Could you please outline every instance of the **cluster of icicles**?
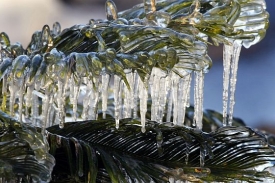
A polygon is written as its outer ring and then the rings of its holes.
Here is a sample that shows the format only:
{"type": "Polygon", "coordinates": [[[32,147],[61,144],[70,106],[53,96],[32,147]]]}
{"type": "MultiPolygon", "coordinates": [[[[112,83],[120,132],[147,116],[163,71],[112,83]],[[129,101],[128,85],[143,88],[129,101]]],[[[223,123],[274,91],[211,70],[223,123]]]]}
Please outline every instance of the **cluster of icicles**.
{"type": "MultiPolygon", "coordinates": [[[[66,121],[73,121],[93,119],[97,119],[100,112],[105,119],[107,114],[115,116],[117,129],[121,118],[140,118],[142,131],[145,131],[146,115],[149,100],[151,104],[151,120],[161,123],[164,121],[171,122],[175,125],[184,125],[185,110],[190,104],[191,79],[194,79],[194,127],[202,128],[204,75],[211,66],[211,59],[206,55],[208,30],[203,28],[205,32],[197,34],[196,24],[203,25],[207,22],[216,21],[210,18],[214,12],[203,13],[208,9],[202,8],[212,6],[217,11],[223,7],[228,7],[236,14],[230,13],[230,21],[237,24],[236,34],[227,39],[215,35],[211,37],[214,43],[225,42],[224,51],[224,90],[223,94],[224,108],[224,125],[231,125],[233,112],[238,62],[241,47],[244,42],[248,46],[259,41],[263,35],[257,35],[256,31],[265,29],[261,25],[244,27],[244,18],[257,15],[266,14],[264,1],[251,3],[250,6],[240,6],[237,1],[215,2],[196,0],[188,2],[185,7],[177,12],[172,11],[173,5],[186,2],[181,0],[167,3],[165,7],[150,0],[144,1],[144,7],[145,17],[140,19],[138,11],[143,6],[135,6],[132,11],[125,11],[118,15],[115,4],[111,0],[107,0],[106,5],[107,21],[93,20],[87,25],[77,25],[69,29],[79,29],[81,33],[87,37],[95,38],[97,42],[97,52],[72,52],[68,54],[63,50],[55,48],[54,42],[64,35],[68,29],[61,31],[60,23],[55,23],[52,30],[46,24],[41,31],[35,33],[29,46],[25,51],[19,43],[10,45],[8,36],[1,32],[1,63],[0,68],[2,84],[2,110],[9,112],[11,116],[15,116],[22,122],[29,122],[44,129],[58,123],[62,129],[66,121]],[[116,32],[119,36],[120,51],[110,47],[102,37],[111,32],[116,32]],[[169,27],[173,21],[177,23],[179,19],[189,26],[188,30],[183,28],[176,31],[169,27]],[[247,28],[250,32],[248,37],[245,33],[247,28]],[[237,4],[239,9],[233,9],[237,4]],[[108,109],[113,109],[113,115],[108,109]],[[255,10],[251,10],[256,7],[261,7],[255,10]],[[241,40],[243,35],[245,41],[241,40]],[[185,16],[179,17],[182,13],[185,16]],[[229,112],[229,119],[226,118],[229,112]]],[[[267,19],[263,16],[261,22],[267,19]]]]}

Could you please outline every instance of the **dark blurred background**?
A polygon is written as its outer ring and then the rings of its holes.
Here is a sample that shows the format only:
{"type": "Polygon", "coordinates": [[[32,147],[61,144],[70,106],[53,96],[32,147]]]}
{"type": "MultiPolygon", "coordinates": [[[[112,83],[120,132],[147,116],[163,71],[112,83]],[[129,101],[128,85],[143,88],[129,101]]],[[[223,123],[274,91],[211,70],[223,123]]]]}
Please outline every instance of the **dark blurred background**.
{"type": "MultiPolygon", "coordinates": [[[[264,128],[270,131],[275,128],[275,35],[275,0],[266,0],[267,5],[267,9],[270,14],[270,26],[264,40],[248,49],[243,48],[241,54],[239,66],[234,116],[241,118],[250,126],[264,128]]],[[[0,0],[0,32],[4,31],[9,35],[11,42],[20,42],[25,46],[27,45],[33,32],[42,28],[44,24],[52,25],[56,20],[61,23],[62,28],[66,28],[76,24],[86,24],[92,18],[105,18],[104,5],[106,0],[43,0],[45,1],[29,0],[20,1],[12,0],[0,0]]],[[[222,112],[222,74],[223,70],[222,63],[222,47],[209,46],[209,54],[213,60],[213,67],[206,76],[204,108],[211,109],[222,112]]],[[[143,0],[114,0],[117,6],[119,11],[127,9],[138,3],[142,3],[143,0]]]]}

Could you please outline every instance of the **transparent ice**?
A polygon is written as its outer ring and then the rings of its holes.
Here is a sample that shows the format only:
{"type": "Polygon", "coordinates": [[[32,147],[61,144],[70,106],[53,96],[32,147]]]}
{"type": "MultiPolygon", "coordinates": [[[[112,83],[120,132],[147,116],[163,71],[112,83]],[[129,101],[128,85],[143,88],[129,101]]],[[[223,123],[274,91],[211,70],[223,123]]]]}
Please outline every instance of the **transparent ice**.
{"type": "MultiPolygon", "coordinates": [[[[144,0],[144,8],[139,12],[140,6],[136,6],[131,13],[126,11],[118,14],[116,6],[112,0],[107,0],[105,6],[107,21],[99,20],[92,20],[86,25],[78,25],[66,30],[79,30],[74,39],[79,40],[68,46],[69,53],[64,53],[53,47],[54,40],[63,33],[58,22],[54,23],[52,30],[47,24],[41,30],[34,33],[29,47],[25,51],[19,43],[11,44],[8,37],[5,33],[0,33],[0,42],[1,46],[0,55],[0,71],[2,83],[2,92],[3,98],[1,107],[3,111],[7,111],[22,123],[29,122],[42,128],[43,135],[47,127],[57,124],[63,129],[65,122],[87,120],[95,120],[101,117],[105,119],[111,114],[115,119],[117,129],[121,118],[127,118],[140,119],[142,132],[146,131],[146,121],[151,120],[160,123],[169,122],[173,125],[178,126],[186,125],[185,120],[186,107],[190,107],[190,98],[193,98],[194,109],[193,126],[198,129],[203,129],[204,78],[211,66],[211,60],[207,54],[207,43],[212,41],[214,45],[224,43],[223,104],[223,126],[232,125],[239,56],[243,45],[247,48],[261,40],[264,36],[268,24],[267,20],[269,15],[265,10],[265,0],[241,2],[230,0],[210,3],[211,6],[215,7],[204,13],[202,1],[195,0],[187,5],[183,4],[180,10],[173,10],[173,3],[162,8],[162,0],[158,6],[155,0],[144,0]],[[83,37],[96,40],[96,51],[84,53],[70,52],[77,46],[81,47],[83,37]],[[107,39],[110,32],[115,32],[117,37],[115,41],[107,44],[104,39],[107,39]],[[108,46],[117,43],[121,46],[117,50],[108,46]],[[36,54],[42,50],[44,54],[36,54]],[[190,96],[193,89],[194,97],[190,96]],[[230,12],[229,16],[224,12],[230,12]]],[[[200,157],[200,165],[203,166],[206,154],[205,149],[201,148],[200,157]]],[[[81,151],[80,146],[76,142],[75,146],[77,150],[81,151]]],[[[84,170],[79,169],[77,174],[82,175],[84,170]]],[[[188,148],[187,148],[186,163],[188,162],[188,148]]],[[[80,162],[82,157],[77,156],[80,162]]]]}

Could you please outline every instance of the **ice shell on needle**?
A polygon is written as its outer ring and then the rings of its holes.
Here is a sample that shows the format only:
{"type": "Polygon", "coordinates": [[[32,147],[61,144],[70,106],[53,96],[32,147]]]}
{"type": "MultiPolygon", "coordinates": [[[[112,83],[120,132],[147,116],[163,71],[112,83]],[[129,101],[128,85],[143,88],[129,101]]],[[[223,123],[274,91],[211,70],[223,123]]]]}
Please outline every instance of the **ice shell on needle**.
{"type": "Polygon", "coordinates": [[[107,0],[105,4],[105,8],[107,19],[108,20],[110,21],[115,20],[118,18],[118,14],[116,5],[115,4],[112,0],[107,0]]]}
{"type": "Polygon", "coordinates": [[[8,47],[10,46],[10,41],[8,36],[5,32],[1,32],[0,35],[0,41],[1,47],[5,47],[3,48],[8,47]]]}
{"type": "Polygon", "coordinates": [[[54,36],[56,36],[60,34],[61,32],[61,26],[59,22],[55,22],[53,25],[53,29],[52,32],[54,36]]]}

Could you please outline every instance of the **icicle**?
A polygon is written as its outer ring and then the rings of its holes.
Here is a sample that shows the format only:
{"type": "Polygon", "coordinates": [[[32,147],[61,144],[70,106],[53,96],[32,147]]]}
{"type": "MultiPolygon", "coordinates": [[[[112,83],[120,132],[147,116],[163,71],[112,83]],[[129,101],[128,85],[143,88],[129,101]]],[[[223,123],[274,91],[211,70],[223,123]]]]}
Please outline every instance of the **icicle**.
{"type": "Polygon", "coordinates": [[[199,92],[198,90],[199,94],[199,103],[198,108],[199,106],[198,117],[199,117],[197,123],[197,127],[200,129],[202,129],[203,125],[202,123],[203,117],[203,110],[204,94],[204,75],[203,71],[200,71],[199,74],[199,92]]]}
{"type": "Polygon", "coordinates": [[[67,86],[68,84],[68,79],[66,75],[64,79],[59,79],[58,82],[57,99],[58,109],[59,127],[62,128],[64,127],[66,113],[65,108],[67,86]]]}
{"type": "Polygon", "coordinates": [[[22,122],[23,110],[23,102],[24,98],[22,97],[24,97],[25,89],[25,85],[22,80],[21,86],[19,88],[19,122],[23,123],[22,122]]]}
{"type": "Polygon", "coordinates": [[[158,68],[153,68],[149,82],[150,87],[151,91],[151,101],[152,99],[151,108],[151,119],[152,121],[156,121],[157,116],[158,100],[157,102],[159,90],[159,77],[156,76],[157,73],[156,73],[158,68]]]}
{"type": "Polygon", "coordinates": [[[152,102],[151,109],[151,120],[156,121],[161,123],[162,122],[162,118],[163,112],[165,106],[167,94],[166,87],[166,79],[167,73],[162,70],[158,68],[153,68],[149,82],[152,102]]]}
{"type": "Polygon", "coordinates": [[[203,109],[203,97],[204,79],[204,75],[203,71],[197,71],[195,72],[195,76],[194,99],[194,124],[198,127],[196,128],[202,129],[202,125],[203,109]]]}
{"type": "Polygon", "coordinates": [[[33,101],[32,97],[32,93],[34,89],[34,84],[30,84],[32,85],[28,86],[27,91],[25,98],[26,107],[25,112],[26,110],[26,116],[28,119],[29,115],[28,109],[31,107],[32,103],[32,99],[33,101]]]}
{"type": "Polygon", "coordinates": [[[50,93],[49,88],[46,88],[45,91],[45,95],[43,99],[42,97],[42,113],[41,117],[42,125],[41,123],[42,127],[41,125],[42,130],[41,132],[44,136],[45,134],[45,130],[47,126],[47,122],[48,112],[50,105],[49,106],[50,102],[50,93]]]}
{"type": "Polygon", "coordinates": [[[179,83],[178,98],[179,103],[178,106],[178,124],[179,126],[183,126],[184,125],[185,115],[186,107],[187,97],[189,90],[188,91],[190,84],[190,80],[191,76],[190,74],[186,76],[185,77],[180,79],[179,83]]]}
{"type": "Polygon", "coordinates": [[[166,122],[170,122],[171,120],[172,113],[173,99],[172,87],[171,87],[168,93],[168,98],[167,111],[166,118],[166,122]]]}
{"type": "Polygon", "coordinates": [[[187,90],[186,102],[185,106],[186,104],[186,107],[190,107],[190,101],[191,87],[192,79],[192,75],[190,72],[189,78],[189,82],[187,90]]]}
{"type": "Polygon", "coordinates": [[[83,120],[87,120],[88,118],[89,102],[89,97],[92,90],[89,90],[89,82],[87,78],[83,78],[83,82],[85,86],[83,86],[83,90],[85,93],[83,99],[83,105],[82,116],[81,116],[83,120]]]}
{"type": "Polygon", "coordinates": [[[1,107],[2,111],[6,111],[6,107],[7,95],[7,87],[8,89],[7,84],[7,76],[4,76],[2,80],[3,80],[2,87],[2,97],[3,95],[2,103],[1,107]]]}
{"type": "Polygon", "coordinates": [[[233,49],[232,61],[231,70],[230,87],[230,97],[229,112],[229,116],[228,123],[230,127],[232,125],[233,115],[235,100],[235,94],[237,78],[238,64],[240,54],[241,50],[242,44],[241,45],[242,42],[238,40],[236,40],[235,42],[234,40],[233,49]]]}
{"type": "Polygon", "coordinates": [[[195,77],[194,80],[194,113],[193,122],[192,126],[195,127],[198,125],[196,123],[197,121],[198,116],[197,118],[198,105],[197,102],[198,104],[198,76],[197,78],[194,72],[193,77],[195,77]]]}
{"type": "Polygon", "coordinates": [[[124,99],[124,103],[123,118],[129,118],[133,116],[131,116],[132,110],[131,112],[132,107],[133,99],[134,101],[133,92],[134,86],[133,77],[133,73],[131,71],[126,74],[126,78],[128,82],[130,85],[130,89],[129,91],[127,87],[124,87],[124,92],[125,96],[124,99]]]}
{"type": "Polygon", "coordinates": [[[148,91],[147,86],[148,78],[145,78],[145,79],[143,83],[140,79],[139,84],[139,91],[140,107],[140,113],[141,123],[142,129],[140,130],[144,133],[146,131],[145,127],[146,117],[147,107],[148,91]]]}
{"type": "Polygon", "coordinates": [[[63,113],[62,115],[63,108],[62,110],[63,106],[64,108],[62,98],[64,85],[62,81],[60,80],[58,81],[58,85],[57,98],[58,110],[59,124],[60,128],[63,128],[64,126],[64,120],[62,119],[63,117],[63,113]]]}
{"type": "Polygon", "coordinates": [[[93,81],[89,81],[88,88],[90,91],[89,102],[90,102],[89,104],[88,119],[95,120],[98,118],[98,110],[97,112],[98,105],[99,95],[99,91],[101,91],[101,85],[99,85],[99,79],[97,78],[93,78],[93,81]],[[96,89],[93,89],[93,82],[96,87],[96,89]]]}
{"type": "Polygon", "coordinates": [[[177,125],[178,121],[177,122],[178,118],[178,85],[180,77],[174,73],[172,73],[172,87],[173,103],[173,124],[176,125],[177,125]]]}
{"type": "Polygon", "coordinates": [[[53,106],[54,95],[52,92],[51,95],[49,97],[49,109],[47,115],[46,127],[49,127],[54,125],[55,117],[55,110],[53,106]]]}
{"type": "Polygon", "coordinates": [[[13,116],[14,116],[14,106],[16,97],[16,93],[19,89],[18,85],[14,83],[14,79],[15,78],[11,77],[11,81],[9,85],[10,97],[10,115],[13,116]]]}
{"type": "Polygon", "coordinates": [[[186,87],[184,92],[184,78],[180,78],[179,80],[178,87],[178,91],[177,95],[178,95],[177,97],[179,102],[178,103],[178,108],[176,109],[177,111],[178,116],[177,119],[177,125],[182,126],[183,126],[184,122],[184,115],[186,114],[182,112],[185,111],[185,105],[184,100],[186,91],[186,87]]]}
{"type": "Polygon", "coordinates": [[[224,43],[223,58],[223,70],[224,68],[223,75],[223,126],[226,126],[227,124],[227,119],[228,95],[229,84],[230,70],[231,59],[232,57],[233,47],[230,45],[225,45],[224,43]]]}
{"type": "Polygon", "coordinates": [[[119,98],[120,86],[121,78],[119,76],[115,75],[114,76],[114,84],[113,88],[114,94],[114,102],[115,110],[115,114],[116,128],[119,128],[119,123],[120,107],[120,102],[119,98]]]}
{"type": "Polygon", "coordinates": [[[69,99],[72,104],[73,102],[75,93],[74,95],[74,93],[75,89],[74,91],[75,81],[73,74],[72,76],[71,74],[71,77],[68,82],[69,82],[69,87],[70,85],[69,90],[70,88],[69,93],[69,99]]]}
{"type": "Polygon", "coordinates": [[[82,82],[82,78],[79,78],[79,81],[75,82],[73,89],[74,90],[73,93],[73,102],[72,100],[73,108],[73,120],[76,121],[77,121],[77,111],[78,107],[77,103],[78,105],[78,100],[80,88],[80,86],[82,82]]]}
{"type": "Polygon", "coordinates": [[[156,121],[160,123],[162,123],[163,115],[164,117],[164,112],[166,104],[167,98],[167,89],[169,85],[170,81],[170,77],[166,76],[168,77],[164,77],[160,78],[160,83],[161,89],[159,91],[159,98],[158,115],[156,121]]]}
{"type": "Polygon", "coordinates": [[[122,79],[120,83],[119,96],[119,119],[122,119],[123,117],[124,109],[124,105],[123,100],[124,102],[123,98],[125,97],[125,89],[128,89],[124,86],[126,85],[124,83],[122,79]]]}
{"type": "Polygon", "coordinates": [[[224,45],[224,65],[223,86],[223,125],[232,125],[233,113],[235,101],[235,90],[236,88],[237,74],[239,57],[241,49],[242,46],[241,41],[237,40],[232,43],[234,45],[224,45]],[[228,107],[229,105],[229,111],[228,113],[229,115],[227,120],[227,115],[228,107]],[[228,103],[228,99],[229,97],[229,101],[228,103]],[[229,93],[230,90],[230,95],[229,93]]]}
{"type": "Polygon", "coordinates": [[[40,87],[41,82],[40,84],[40,82],[36,83],[35,84],[35,90],[32,91],[32,104],[31,109],[32,121],[33,121],[32,123],[36,126],[37,126],[41,127],[39,123],[38,124],[39,120],[39,104],[38,97],[35,92],[35,91],[39,91],[40,87]]]}
{"type": "Polygon", "coordinates": [[[106,119],[107,104],[108,96],[108,89],[110,77],[108,74],[104,73],[102,76],[102,93],[101,91],[102,98],[101,96],[102,100],[102,105],[103,119],[106,119]]]}
{"type": "Polygon", "coordinates": [[[138,104],[139,90],[139,86],[140,78],[137,72],[138,71],[134,71],[134,82],[133,97],[132,109],[133,111],[133,118],[135,119],[137,118],[138,104]]]}
{"type": "Polygon", "coordinates": [[[184,100],[184,107],[185,105],[183,112],[182,110],[183,115],[184,115],[182,120],[184,124],[185,120],[186,107],[189,107],[190,105],[190,93],[191,81],[192,77],[190,73],[188,76],[187,74],[185,81],[184,81],[186,85],[184,86],[184,90],[186,87],[186,92],[184,100]]]}

